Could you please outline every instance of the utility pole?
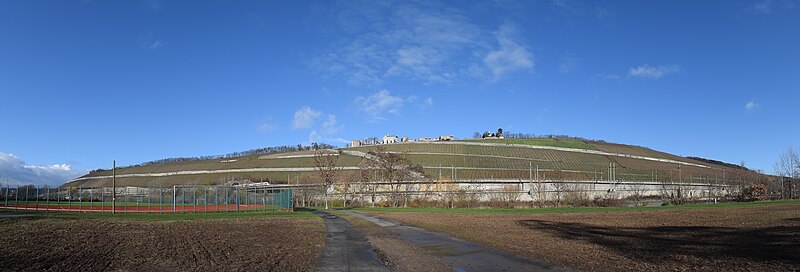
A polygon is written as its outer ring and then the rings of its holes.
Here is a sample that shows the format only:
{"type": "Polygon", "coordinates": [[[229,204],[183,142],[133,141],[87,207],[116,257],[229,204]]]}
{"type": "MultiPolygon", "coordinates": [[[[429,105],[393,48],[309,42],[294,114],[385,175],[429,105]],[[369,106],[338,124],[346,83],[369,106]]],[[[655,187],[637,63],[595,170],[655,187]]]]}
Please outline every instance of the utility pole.
{"type": "Polygon", "coordinates": [[[112,163],[112,214],[115,214],[116,192],[116,173],[115,175],[116,165],[115,160],[113,160],[112,163]]]}

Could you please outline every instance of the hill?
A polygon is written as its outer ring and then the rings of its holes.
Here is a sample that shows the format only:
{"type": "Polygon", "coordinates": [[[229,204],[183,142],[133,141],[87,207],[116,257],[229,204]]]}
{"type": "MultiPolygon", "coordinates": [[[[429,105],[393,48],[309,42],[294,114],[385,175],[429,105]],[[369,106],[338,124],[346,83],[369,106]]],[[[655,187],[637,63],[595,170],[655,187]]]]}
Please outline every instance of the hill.
{"type": "MultiPolygon", "coordinates": [[[[403,153],[416,164],[421,165],[427,178],[434,179],[480,180],[495,179],[528,179],[532,169],[538,168],[543,179],[642,181],[662,182],[735,183],[741,180],[752,180],[762,175],[755,172],[707,159],[687,158],[642,147],[576,139],[544,138],[525,139],[473,139],[443,142],[415,142],[342,148],[340,153],[334,155],[338,157],[339,177],[353,180],[359,177],[359,164],[367,152],[376,151],[379,145],[387,152],[403,153]]],[[[119,186],[169,186],[183,184],[222,184],[233,181],[268,181],[274,184],[282,184],[304,182],[316,179],[314,164],[313,151],[304,150],[260,155],[249,155],[234,157],[213,157],[204,159],[169,161],[139,165],[117,169],[117,181],[119,186]]],[[[63,186],[82,187],[111,186],[111,170],[98,170],[69,182],[63,186]]]]}

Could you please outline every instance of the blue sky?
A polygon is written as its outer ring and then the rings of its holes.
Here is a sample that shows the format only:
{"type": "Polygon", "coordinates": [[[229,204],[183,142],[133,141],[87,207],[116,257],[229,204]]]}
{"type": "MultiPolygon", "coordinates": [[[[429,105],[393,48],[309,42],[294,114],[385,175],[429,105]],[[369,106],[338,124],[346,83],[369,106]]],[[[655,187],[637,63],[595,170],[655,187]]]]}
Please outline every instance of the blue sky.
{"type": "Polygon", "coordinates": [[[800,96],[800,2],[780,0],[700,1],[555,1],[402,1],[1,1],[0,11],[0,176],[26,182],[57,184],[94,168],[109,168],[113,158],[123,165],[170,157],[213,155],[277,145],[320,142],[342,145],[343,141],[388,133],[416,137],[449,134],[468,138],[475,132],[503,128],[508,131],[541,134],[564,134],[643,146],[685,156],[699,156],[736,163],[770,172],[779,152],[800,144],[797,107],[800,96]]]}

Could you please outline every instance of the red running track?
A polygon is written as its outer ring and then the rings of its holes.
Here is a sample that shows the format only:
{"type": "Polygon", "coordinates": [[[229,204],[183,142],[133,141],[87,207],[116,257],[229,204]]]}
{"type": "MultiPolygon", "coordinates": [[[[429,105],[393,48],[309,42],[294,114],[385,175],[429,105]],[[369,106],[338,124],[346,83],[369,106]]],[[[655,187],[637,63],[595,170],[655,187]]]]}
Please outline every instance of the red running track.
{"type": "MultiPolygon", "coordinates": [[[[134,213],[138,212],[145,213],[174,212],[209,212],[232,211],[237,211],[237,205],[233,204],[227,205],[188,206],[176,206],[173,210],[173,206],[158,206],[154,207],[140,206],[116,206],[116,212],[123,212],[134,213]]],[[[25,210],[45,211],[68,212],[112,212],[112,206],[62,206],[52,205],[48,206],[44,205],[32,205],[18,205],[0,206],[0,209],[25,210]]],[[[265,205],[244,205],[240,204],[238,211],[257,210],[263,210],[265,205]]]]}

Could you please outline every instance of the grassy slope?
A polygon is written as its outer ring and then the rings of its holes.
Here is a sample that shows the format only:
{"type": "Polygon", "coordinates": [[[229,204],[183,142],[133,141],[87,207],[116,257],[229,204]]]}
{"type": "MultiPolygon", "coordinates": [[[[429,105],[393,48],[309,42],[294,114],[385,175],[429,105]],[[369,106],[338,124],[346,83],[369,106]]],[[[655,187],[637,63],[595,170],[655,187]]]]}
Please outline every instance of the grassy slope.
{"type": "MultiPolygon", "coordinates": [[[[650,180],[651,170],[663,171],[658,176],[667,179],[671,172],[676,172],[677,168],[674,164],[581,153],[539,149],[522,148],[510,146],[482,146],[474,145],[403,143],[382,146],[387,150],[397,152],[410,152],[409,158],[424,167],[428,176],[439,176],[439,167],[461,167],[458,173],[459,178],[476,179],[487,178],[526,179],[528,175],[528,164],[534,162],[544,171],[559,169],[567,171],[579,171],[583,173],[566,179],[590,179],[598,177],[600,172],[606,172],[609,162],[617,162],[618,168],[617,177],[628,180],[643,179],[650,180]],[[456,154],[467,154],[471,156],[461,156],[456,154]]],[[[282,156],[309,155],[309,151],[303,151],[265,155],[231,158],[238,161],[223,164],[220,159],[172,163],[119,169],[116,174],[170,172],[174,171],[258,168],[313,167],[313,159],[308,157],[278,158],[282,156]]],[[[171,186],[175,184],[220,184],[233,179],[268,180],[274,183],[293,183],[300,179],[306,180],[312,178],[312,172],[263,172],[229,173],[159,177],[147,177],[117,178],[118,186],[171,186]]],[[[680,160],[704,164],[693,160],[641,147],[586,141],[575,139],[536,138],[532,139],[482,139],[460,140],[466,142],[517,144],[585,149],[680,160]]],[[[713,169],[706,169],[695,167],[683,167],[683,174],[687,177],[693,177],[701,174],[706,177],[713,177],[721,172],[719,165],[713,169]]],[[[67,185],[72,187],[111,186],[111,178],[75,182],[67,185]]],[[[339,166],[357,166],[361,158],[344,154],[340,156],[339,166]]],[[[365,152],[376,150],[376,145],[344,149],[365,152]]],[[[111,171],[101,171],[86,176],[109,176],[111,171]]],[[[449,171],[443,171],[443,176],[447,176],[449,171]]]]}

